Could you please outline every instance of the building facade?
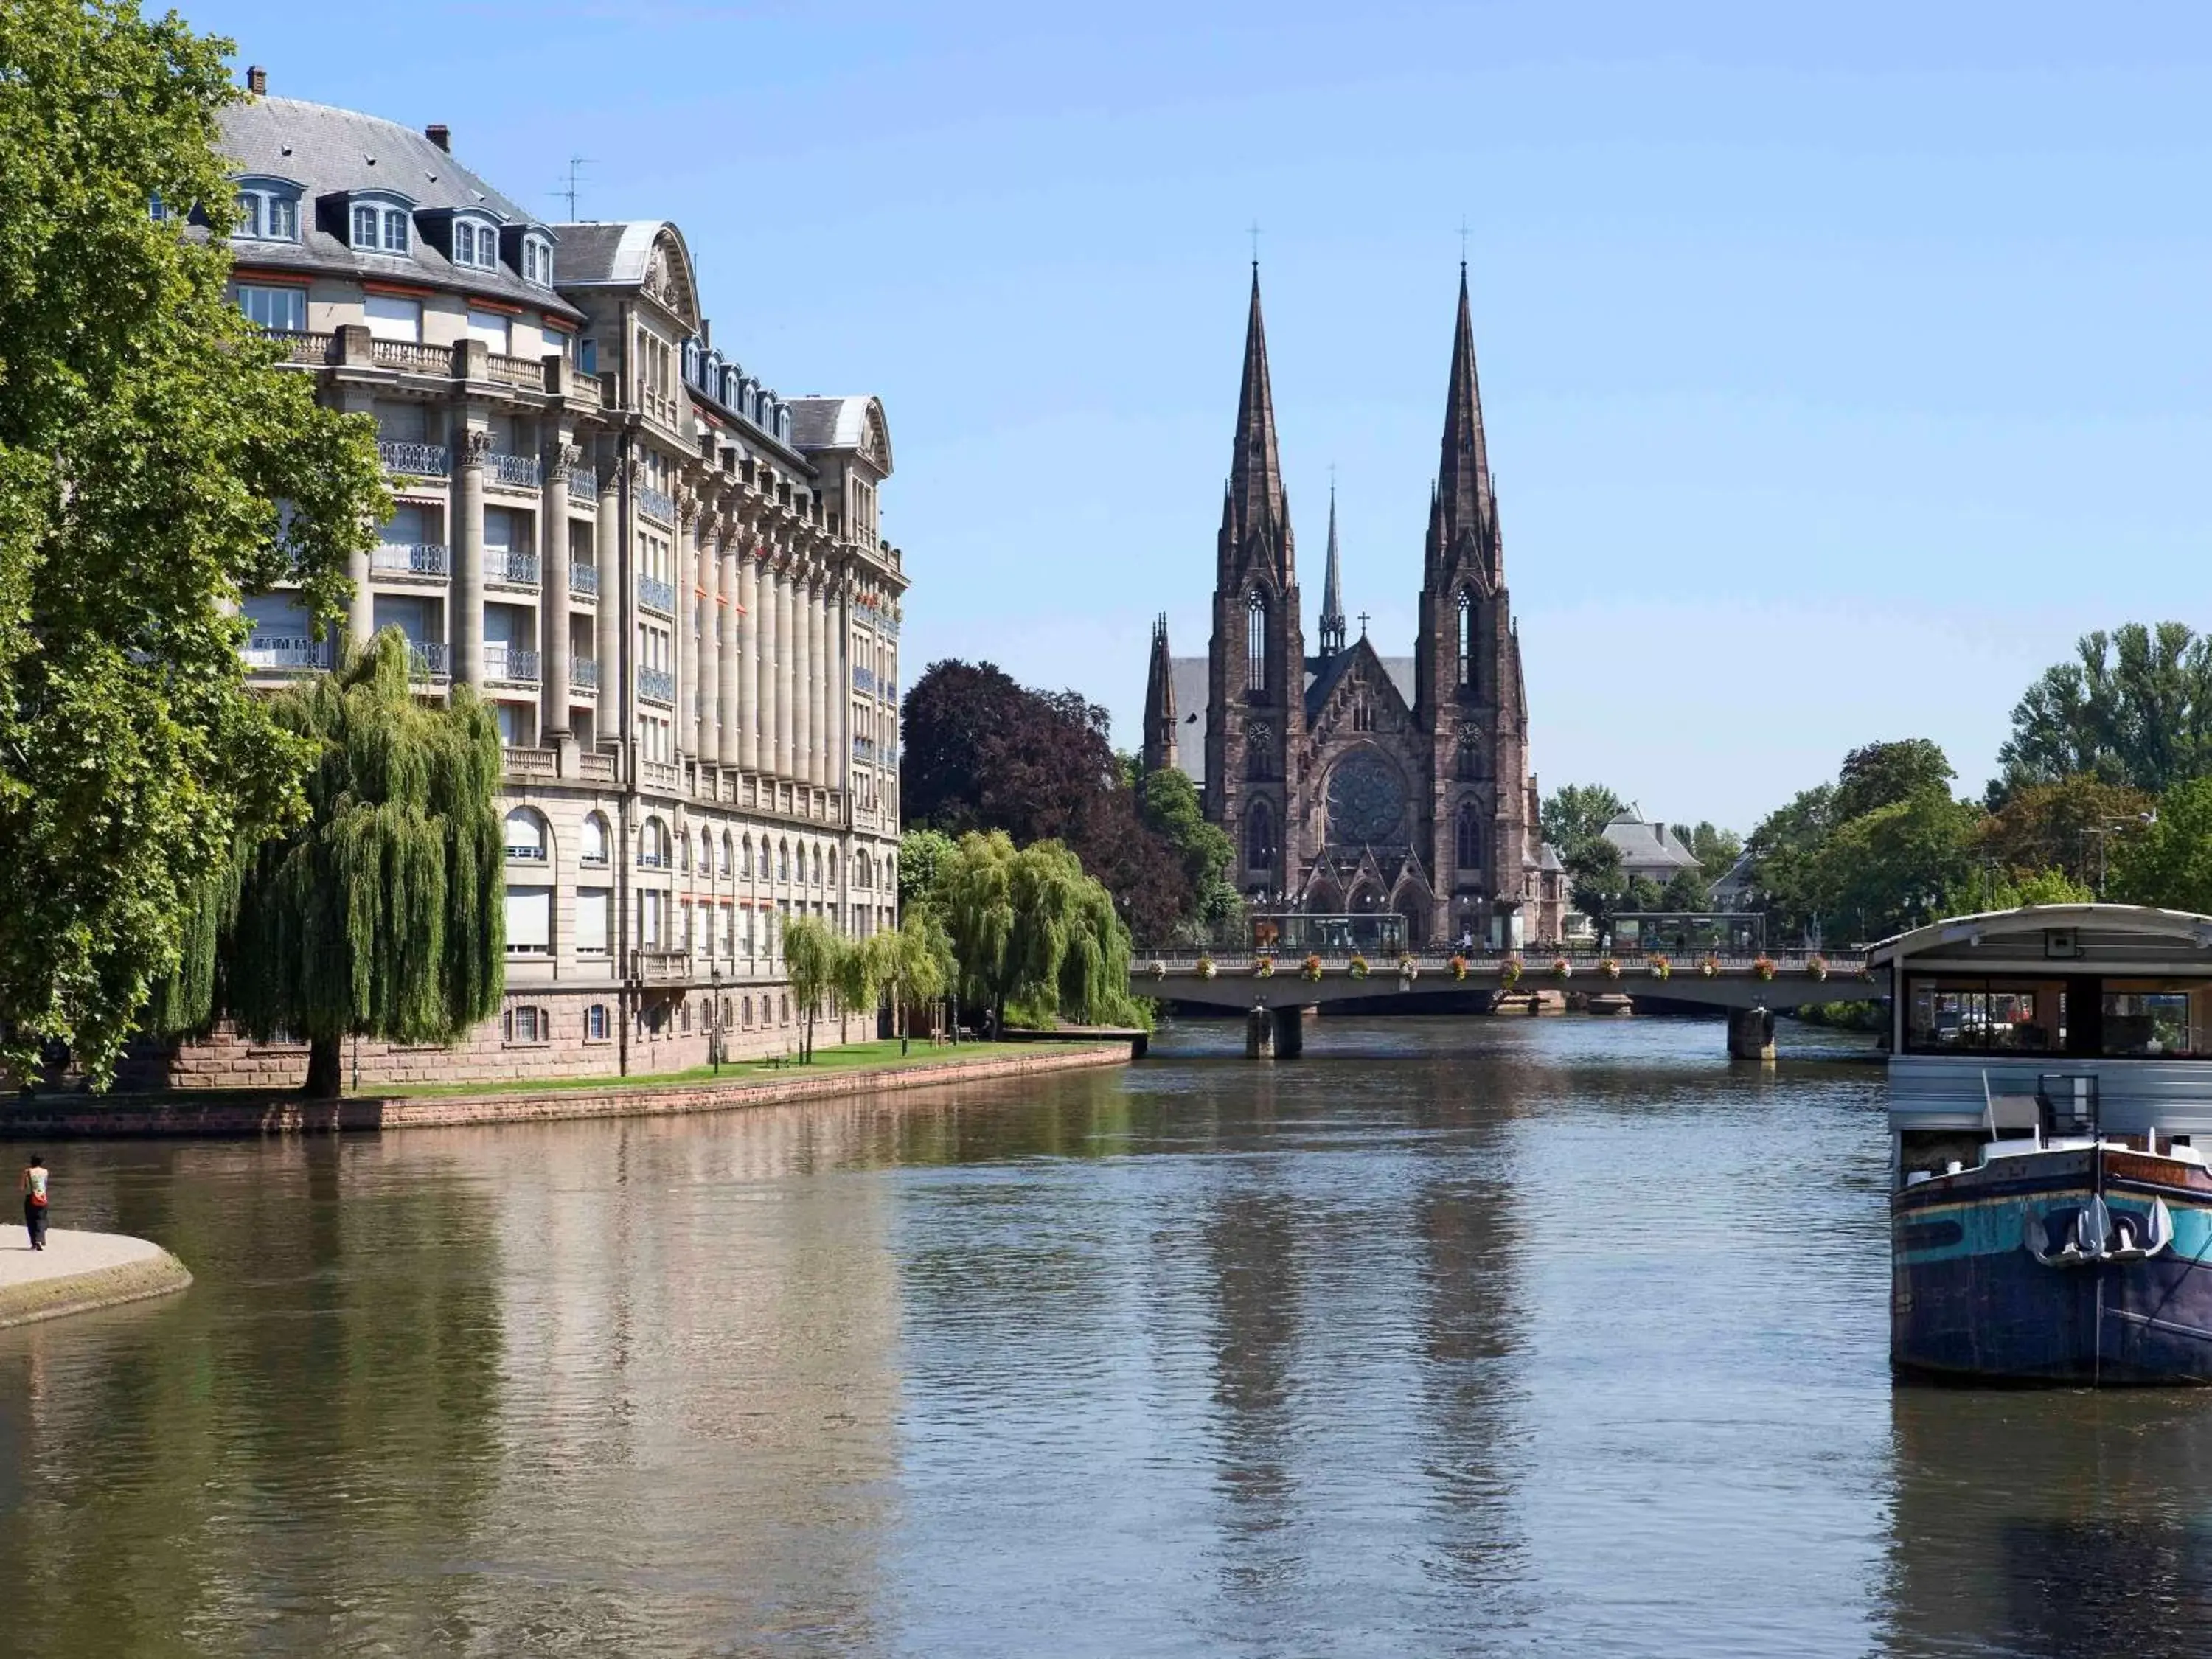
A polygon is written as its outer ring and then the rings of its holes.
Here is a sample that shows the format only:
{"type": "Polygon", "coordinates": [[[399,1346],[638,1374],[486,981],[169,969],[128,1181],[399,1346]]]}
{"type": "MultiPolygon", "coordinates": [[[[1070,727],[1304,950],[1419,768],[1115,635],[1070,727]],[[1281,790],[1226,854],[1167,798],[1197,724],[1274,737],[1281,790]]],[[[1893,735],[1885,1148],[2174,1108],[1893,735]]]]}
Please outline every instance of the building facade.
{"type": "Polygon", "coordinates": [[[1498,949],[1561,936],[1564,874],[1538,835],[1537,783],[1528,765],[1528,718],[1519,648],[1504,574],[1498,513],[1487,459],[1465,274],[1462,269],[1439,465],[1432,489],[1413,655],[1383,658],[1365,636],[1348,637],[1333,493],[1317,653],[1307,653],[1291,525],[1279,454],[1257,272],[1255,269],[1233,455],[1218,530],[1209,656],[1172,659],[1163,624],[1155,627],[1144,746],[1146,756],[1182,766],[1201,784],[1206,812],[1236,844],[1239,884],[1253,905],[1327,914],[1395,910],[1415,944],[1463,939],[1498,949]],[[1175,728],[1176,706],[1203,710],[1203,724],[1175,728]]]}
{"type": "MultiPolygon", "coordinates": [[[[686,239],[671,222],[544,223],[454,159],[450,133],[268,95],[259,70],[224,123],[241,209],[234,245],[237,301],[334,407],[373,416],[398,508],[352,573],[356,592],[342,636],[319,641],[292,594],[248,599],[250,677],[268,686],[332,666],[343,643],[395,626],[410,640],[419,695],[438,701],[465,684],[495,708],[506,751],[507,990],[502,1016],[453,1051],[369,1053],[362,1078],[652,1071],[788,1048],[798,1020],[781,967],[781,926],[798,914],[857,936],[896,925],[901,553],[879,533],[879,493],[893,468],[885,411],[874,397],[784,398],[714,341],[686,239]]],[[[180,1058],[204,1079],[302,1063],[228,1042],[180,1058]]]]}

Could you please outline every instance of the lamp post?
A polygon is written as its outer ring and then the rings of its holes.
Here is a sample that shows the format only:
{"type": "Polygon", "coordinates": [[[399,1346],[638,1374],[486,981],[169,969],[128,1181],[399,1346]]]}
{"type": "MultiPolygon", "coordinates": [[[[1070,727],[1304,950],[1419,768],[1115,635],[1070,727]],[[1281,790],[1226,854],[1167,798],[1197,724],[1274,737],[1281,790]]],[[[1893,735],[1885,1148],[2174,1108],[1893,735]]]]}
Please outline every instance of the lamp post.
{"type": "Polygon", "coordinates": [[[712,996],[709,1018],[710,1065],[713,1075],[718,1079],[722,1042],[722,1000],[720,994],[720,969],[718,961],[710,969],[712,996]]]}
{"type": "Polygon", "coordinates": [[[2134,828],[2148,827],[2157,823],[2157,813],[2152,811],[2124,817],[2113,817],[2101,819],[2084,832],[2097,838],[2100,852],[2098,878],[2094,890],[2096,898],[2100,902],[2104,899],[2108,871],[2108,850],[2110,839],[2115,832],[2134,828]]]}

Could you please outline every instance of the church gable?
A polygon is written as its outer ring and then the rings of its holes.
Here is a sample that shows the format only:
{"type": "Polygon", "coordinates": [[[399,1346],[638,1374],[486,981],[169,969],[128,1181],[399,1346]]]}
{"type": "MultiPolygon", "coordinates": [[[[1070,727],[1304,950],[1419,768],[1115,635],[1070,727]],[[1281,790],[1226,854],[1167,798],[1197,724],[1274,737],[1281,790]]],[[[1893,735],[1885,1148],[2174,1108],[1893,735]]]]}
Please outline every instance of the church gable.
{"type": "Polygon", "coordinates": [[[1363,636],[1348,650],[1329,659],[1306,693],[1308,728],[1317,744],[1346,734],[1401,734],[1413,730],[1412,710],[1378,655],[1363,636]]]}

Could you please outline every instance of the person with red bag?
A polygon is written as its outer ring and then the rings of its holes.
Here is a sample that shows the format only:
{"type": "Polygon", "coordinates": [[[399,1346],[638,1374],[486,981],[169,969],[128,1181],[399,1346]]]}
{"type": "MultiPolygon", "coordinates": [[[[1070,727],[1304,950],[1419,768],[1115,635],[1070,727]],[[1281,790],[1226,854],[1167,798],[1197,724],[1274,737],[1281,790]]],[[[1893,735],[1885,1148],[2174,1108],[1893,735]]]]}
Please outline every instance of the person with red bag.
{"type": "Polygon", "coordinates": [[[40,1156],[33,1152],[21,1174],[21,1187],[23,1194],[25,1224],[29,1234],[31,1249],[36,1252],[45,1249],[48,1206],[48,1172],[40,1156]]]}

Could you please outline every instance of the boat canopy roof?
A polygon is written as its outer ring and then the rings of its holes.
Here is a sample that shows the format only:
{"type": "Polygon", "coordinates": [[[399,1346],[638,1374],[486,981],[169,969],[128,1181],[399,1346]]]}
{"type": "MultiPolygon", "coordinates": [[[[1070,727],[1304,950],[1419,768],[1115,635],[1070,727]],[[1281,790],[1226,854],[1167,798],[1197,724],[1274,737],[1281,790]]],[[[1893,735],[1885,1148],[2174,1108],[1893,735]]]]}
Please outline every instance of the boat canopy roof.
{"type": "Polygon", "coordinates": [[[1868,950],[1869,967],[1922,959],[1929,968],[1954,964],[1961,969],[2032,962],[2045,972],[2062,964],[2060,971],[2154,971],[2212,975],[2212,916],[2148,907],[2103,903],[2032,906],[1952,917],[1882,940],[1868,950]]]}

